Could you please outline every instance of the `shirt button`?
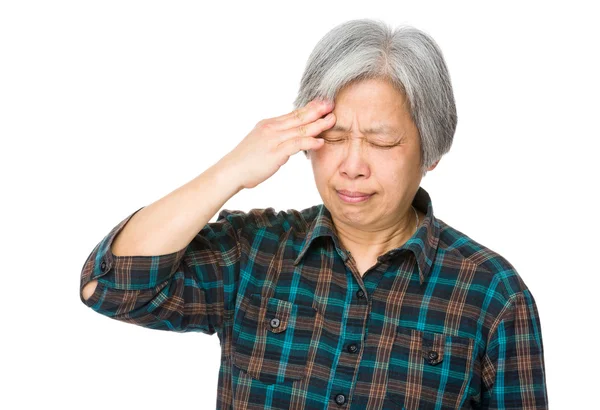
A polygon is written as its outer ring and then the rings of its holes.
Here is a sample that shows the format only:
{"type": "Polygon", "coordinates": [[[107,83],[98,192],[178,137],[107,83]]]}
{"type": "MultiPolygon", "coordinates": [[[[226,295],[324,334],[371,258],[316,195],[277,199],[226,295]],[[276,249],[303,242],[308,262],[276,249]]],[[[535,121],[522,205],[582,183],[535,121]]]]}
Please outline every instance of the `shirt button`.
{"type": "Polygon", "coordinates": [[[354,343],[351,344],[347,346],[347,351],[351,353],[356,353],[358,350],[358,346],[354,343]]]}
{"type": "Polygon", "coordinates": [[[346,398],[344,394],[337,394],[335,397],[335,401],[338,405],[342,405],[346,402],[346,398]]]}
{"type": "Polygon", "coordinates": [[[107,270],[107,264],[105,260],[102,260],[100,267],[102,272],[106,272],[107,270]]]}
{"type": "Polygon", "coordinates": [[[270,320],[270,326],[275,329],[276,328],[278,328],[280,324],[280,320],[278,318],[274,318],[270,320]]]}
{"type": "Polygon", "coordinates": [[[365,296],[364,290],[360,289],[356,292],[357,297],[360,299],[364,298],[365,296]]]}
{"type": "Polygon", "coordinates": [[[429,351],[427,354],[428,357],[430,361],[435,361],[438,357],[438,353],[434,351],[429,351]]]}

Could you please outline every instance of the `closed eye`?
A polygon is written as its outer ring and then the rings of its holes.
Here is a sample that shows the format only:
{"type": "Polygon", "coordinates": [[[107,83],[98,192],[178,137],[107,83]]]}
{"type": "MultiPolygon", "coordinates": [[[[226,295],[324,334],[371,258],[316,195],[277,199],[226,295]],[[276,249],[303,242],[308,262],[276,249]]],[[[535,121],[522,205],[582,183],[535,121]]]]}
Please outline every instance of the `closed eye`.
{"type": "MultiPolygon", "coordinates": [[[[317,138],[325,139],[325,143],[333,144],[338,143],[344,141],[344,139],[336,139],[324,138],[320,136],[317,136],[317,138]]],[[[385,145],[383,145],[372,143],[370,142],[370,144],[378,148],[383,149],[390,149],[400,144],[385,145]]]]}

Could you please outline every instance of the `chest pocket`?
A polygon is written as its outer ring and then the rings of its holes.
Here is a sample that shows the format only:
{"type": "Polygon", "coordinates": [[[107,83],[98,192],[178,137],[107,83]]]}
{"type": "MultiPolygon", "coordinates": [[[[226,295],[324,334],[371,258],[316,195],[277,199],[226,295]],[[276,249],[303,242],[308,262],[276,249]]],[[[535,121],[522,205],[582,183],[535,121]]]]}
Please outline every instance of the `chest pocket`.
{"type": "Polygon", "coordinates": [[[437,408],[436,405],[439,400],[442,409],[454,409],[459,408],[459,403],[468,388],[472,370],[472,356],[475,340],[471,338],[455,336],[403,327],[399,327],[392,347],[388,372],[388,384],[386,398],[389,408],[403,408],[407,410],[437,408]]]}
{"type": "Polygon", "coordinates": [[[235,366],[246,372],[249,376],[266,384],[280,383],[288,381],[299,380],[305,377],[308,353],[313,335],[316,311],[312,306],[295,304],[285,300],[274,298],[262,298],[260,294],[252,294],[240,307],[239,331],[234,333],[234,345],[233,362],[235,366]]]}

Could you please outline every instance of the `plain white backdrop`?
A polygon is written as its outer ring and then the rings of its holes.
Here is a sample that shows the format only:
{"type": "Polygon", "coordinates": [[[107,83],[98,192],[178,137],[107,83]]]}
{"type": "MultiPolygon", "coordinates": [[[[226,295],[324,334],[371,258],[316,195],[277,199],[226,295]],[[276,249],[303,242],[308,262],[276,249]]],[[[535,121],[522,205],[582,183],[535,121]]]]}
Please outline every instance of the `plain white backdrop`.
{"type": "MultiPolygon", "coordinates": [[[[220,352],[218,336],[150,330],[101,316],[80,302],[78,277],[89,252],[118,222],[137,209],[160,198],[200,174],[237,145],[260,120],[290,112],[306,61],[316,42],[335,25],[354,18],[380,18],[392,25],[410,24],[432,35],[443,51],[453,83],[459,120],[452,149],[421,182],[432,198],[435,216],[510,260],[535,296],[541,318],[550,405],[554,409],[596,408],[597,371],[595,337],[598,328],[599,272],[597,254],[599,73],[597,16],[586,2],[505,2],[490,6],[474,2],[309,2],[259,2],[237,3],[122,1],[7,1],[0,4],[0,120],[2,183],[2,346],[0,409],[80,408],[95,409],[215,409],[220,352]]],[[[302,209],[321,202],[308,161],[300,151],[267,182],[234,196],[223,208],[246,210],[253,208],[302,209]]]]}

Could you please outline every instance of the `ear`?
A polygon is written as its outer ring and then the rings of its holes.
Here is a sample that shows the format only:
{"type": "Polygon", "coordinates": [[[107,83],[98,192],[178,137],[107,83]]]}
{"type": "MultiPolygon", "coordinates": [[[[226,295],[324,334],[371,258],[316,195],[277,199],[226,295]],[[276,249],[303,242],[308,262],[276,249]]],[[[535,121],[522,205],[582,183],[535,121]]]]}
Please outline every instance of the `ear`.
{"type": "Polygon", "coordinates": [[[426,169],[429,171],[433,170],[436,167],[440,160],[439,160],[434,163],[428,168],[426,169]]]}

